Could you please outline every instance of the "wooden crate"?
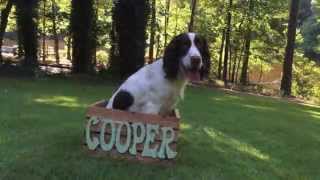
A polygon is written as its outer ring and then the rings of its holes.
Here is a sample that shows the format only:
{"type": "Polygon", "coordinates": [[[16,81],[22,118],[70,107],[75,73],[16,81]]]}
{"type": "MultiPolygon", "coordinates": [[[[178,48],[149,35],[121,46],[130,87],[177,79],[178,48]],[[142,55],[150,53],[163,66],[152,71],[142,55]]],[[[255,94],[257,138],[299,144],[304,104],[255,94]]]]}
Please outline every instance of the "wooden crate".
{"type": "Polygon", "coordinates": [[[92,105],[88,108],[85,129],[85,144],[90,153],[99,156],[110,156],[119,158],[123,158],[131,160],[136,160],[148,163],[162,163],[169,164],[174,163],[177,153],[177,144],[179,132],[179,124],[180,118],[179,113],[176,109],[169,118],[156,115],[145,114],[106,109],[106,101],[101,101],[92,105]]]}

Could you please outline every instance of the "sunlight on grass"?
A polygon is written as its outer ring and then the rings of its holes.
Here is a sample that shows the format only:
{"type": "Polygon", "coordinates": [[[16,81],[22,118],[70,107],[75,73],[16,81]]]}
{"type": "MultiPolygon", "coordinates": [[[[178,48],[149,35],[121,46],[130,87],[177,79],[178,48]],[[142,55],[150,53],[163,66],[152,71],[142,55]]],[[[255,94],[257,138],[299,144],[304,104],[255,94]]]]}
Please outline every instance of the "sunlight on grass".
{"type": "Polygon", "coordinates": [[[211,100],[218,101],[223,101],[224,99],[220,97],[214,97],[210,99],[213,99],[211,100]]]}
{"type": "Polygon", "coordinates": [[[244,107],[257,110],[269,111],[273,111],[276,109],[274,108],[269,107],[265,106],[262,106],[254,105],[244,104],[246,105],[241,105],[244,107]]]}
{"type": "Polygon", "coordinates": [[[315,119],[320,120],[320,112],[313,111],[309,110],[304,111],[308,113],[309,113],[311,117],[315,119]]]}
{"type": "Polygon", "coordinates": [[[86,107],[84,104],[80,104],[77,99],[78,98],[73,97],[63,96],[51,96],[53,97],[38,98],[34,99],[35,102],[40,103],[51,105],[53,105],[65,107],[86,107]]]}
{"type": "Polygon", "coordinates": [[[184,130],[191,129],[191,125],[185,123],[181,123],[180,126],[180,128],[184,130]]]}
{"type": "Polygon", "coordinates": [[[316,119],[320,120],[320,115],[311,114],[311,118],[312,117],[316,119]]]}
{"type": "Polygon", "coordinates": [[[227,95],[229,96],[219,97],[212,97],[211,99],[215,101],[219,101],[234,100],[242,100],[243,98],[239,96],[227,95]]]}
{"type": "Polygon", "coordinates": [[[250,145],[242,142],[231,137],[229,137],[223,133],[219,131],[212,128],[204,128],[205,133],[215,141],[229,146],[243,153],[247,154],[251,156],[265,161],[270,159],[269,155],[262,153],[261,151],[250,145]]]}
{"type": "Polygon", "coordinates": [[[320,110],[319,112],[309,110],[305,111],[305,112],[318,116],[320,116],[320,110]]]}
{"type": "Polygon", "coordinates": [[[320,105],[312,104],[301,103],[301,105],[308,107],[315,108],[319,108],[319,112],[320,110],[320,105]]]}

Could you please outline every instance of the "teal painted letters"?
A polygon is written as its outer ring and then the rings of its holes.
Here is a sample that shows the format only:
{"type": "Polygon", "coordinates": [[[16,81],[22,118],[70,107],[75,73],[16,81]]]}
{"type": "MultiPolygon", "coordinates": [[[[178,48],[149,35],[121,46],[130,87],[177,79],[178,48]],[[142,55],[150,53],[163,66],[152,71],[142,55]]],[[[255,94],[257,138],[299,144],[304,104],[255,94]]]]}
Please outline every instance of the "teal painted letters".
{"type": "Polygon", "coordinates": [[[133,130],[133,141],[132,146],[129,150],[129,153],[132,155],[136,155],[136,145],[143,142],[145,138],[146,135],[145,130],[146,132],[145,127],[142,123],[134,123],[132,124],[133,130]],[[140,129],[140,137],[138,134],[138,129],[140,129]]]}
{"type": "Polygon", "coordinates": [[[106,151],[110,151],[113,147],[115,143],[116,135],[116,129],[115,125],[112,120],[106,119],[107,120],[103,120],[103,123],[101,127],[100,134],[100,143],[102,150],[106,151]],[[109,143],[106,143],[105,140],[105,131],[107,127],[108,123],[109,124],[111,129],[111,133],[109,143]]]}
{"type": "Polygon", "coordinates": [[[172,151],[172,150],[169,145],[172,141],[173,142],[175,135],[173,128],[169,127],[163,127],[161,128],[162,132],[162,141],[160,149],[158,153],[158,157],[162,159],[164,159],[166,155],[168,159],[172,159],[176,157],[177,153],[178,152],[172,151]],[[170,134],[168,138],[168,133],[170,134]]]}
{"type": "Polygon", "coordinates": [[[154,143],[156,134],[160,133],[159,132],[159,125],[147,124],[147,128],[146,139],[144,144],[144,148],[142,154],[142,156],[149,157],[157,158],[157,153],[158,145],[156,146],[152,149],[150,148],[150,144],[154,143]]]}
{"type": "Polygon", "coordinates": [[[91,125],[94,125],[98,123],[100,121],[96,118],[98,117],[91,117],[87,124],[86,129],[86,141],[87,145],[90,150],[95,150],[99,144],[99,139],[97,137],[93,137],[93,138],[91,141],[90,134],[90,129],[91,125]]]}
{"type": "Polygon", "coordinates": [[[119,153],[126,153],[124,152],[128,151],[128,149],[130,145],[131,139],[131,128],[128,122],[122,123],[124,122],[116,122],[119,123],[119,127],[117,128],[116,143],[116,148],[119,153]],[[123,126],[126,126],[127,131],[127,135],[126,142],[125,144],[121,144],[121,130],[123,126]]]}

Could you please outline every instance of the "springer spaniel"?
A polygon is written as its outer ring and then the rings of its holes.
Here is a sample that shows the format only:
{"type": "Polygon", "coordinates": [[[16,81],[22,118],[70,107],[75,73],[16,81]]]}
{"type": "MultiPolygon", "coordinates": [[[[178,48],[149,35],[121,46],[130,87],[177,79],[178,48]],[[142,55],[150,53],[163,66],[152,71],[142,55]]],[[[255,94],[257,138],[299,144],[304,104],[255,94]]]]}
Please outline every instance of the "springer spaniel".
{"type": "Polygon", "coordinates": [[[105,108],[112,109],[124,110],[126,111],[153,114],[158,114],[164,116],[170,115],[180,99],[183,99],[184,95],[184,91],[188,81],[196,82],[201,80],[209,74],[210,66],[210,56],[207,41],[202,37],[195,33],[185,33],[175,37],[165,49],[164,57],[151,64],[147,65],[128,78],[113,95],[105,108]]]}

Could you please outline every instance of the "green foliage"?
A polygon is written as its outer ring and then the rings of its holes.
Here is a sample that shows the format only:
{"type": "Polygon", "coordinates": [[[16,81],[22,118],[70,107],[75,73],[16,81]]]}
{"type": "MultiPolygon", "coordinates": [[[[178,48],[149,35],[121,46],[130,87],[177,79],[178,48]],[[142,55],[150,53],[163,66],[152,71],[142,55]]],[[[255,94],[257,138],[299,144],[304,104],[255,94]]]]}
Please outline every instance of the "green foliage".
{"type": "Polygon", "coordinates": [[[303,41],[301,45],[302,49],[305,51],[305,55],[310,58],[317,59],[319,62],[320,60],[320,22],[318,22],[315,16],[311,16],[305,21],[301,29],[301,33],[303,38],[303,41]]]}
{"type": "MultiPolygon", "coordinates": [[[[252,32],[249,65],[249,70],[260,68],[262,64],[263,73],[268,73],[274,63],[282,63],[284,58],[284,53],[286,42],[287,25],[289,5],[289,1],[269,0],[251,0],[254,5],[252,12],[249,7],[249,0],[233,0],[233,5],[231,9],[232,17],[231,26],[231,51],[238,54],[232,54],[232,60],[237,59],[242,64],[244,53],[243,49],[245,36],[247,29],[250,28],[252,32]]],[[[208,40],[213,64],[212,69],[213,74],[217,74],[219,55],[221,43],[222,33],[226,26],[227,0],[197,0],[197,4],[195,14],[195,19],[194,30],[205,36],[208,40]]],[[[120,63],[119,52],[119,46],[111,47],[119,37],[113,37],[119,28],[114,27],[112,33],[112,9],[114,8],[112,0],[94,0],[93,17],[92,38],[96,47],[96,54],[98,62],[111,63],[110,58],[120,63]],[[105,58],[106,53],[111,57],[105,58]]],[[[166,13],[166,8],[168,0],[156,0],[156,25],[154,53],[161,58],[165,45],[165,17],[169,18],[168,26],[166,30],[168,41],[177,34],[187,31],[191,13],[191,1],[181,0],[170,0],[170,10],[166,13]]],[[[320,0],[301,0],[300,4],[299,23],[299,29],[297,35],[297,50],[303,51],[305,61],[315,61],[320,62],[320,0]]],[[[55,0],[57,7],[56,13],[52,12],[52,0],[40,0],[38,8],[39,17],[37,23],[38,31],[38,35],[45,35],[49,37],[53,37],[53,22],[50,20],[55,13],[57,17],[57,28],[58,34],[63,35],[65,40],[71,36],[70,30],[71,0],[55,0]],[[47,20],[44,28],[43,20],[47,20]],[[47,7],[43,7],[45,1],[47,7]]],[[[13,32],[17,30],[15,9],[15,7],[10,15],[7,31],[13,32]]],[[[133,16],[130,16],[129,21],[121,25],[125,32],[128,30],[131,35],[135,31],[127,29],[131,27],[126,24],[130,23],[133,16]]],[[[150,28],[146,27],[146,37],[144,42],[147,50],[150,36],[150,28]]],[[[120,71],[124,69],[123,67],[136,66],[130,63],[125,66],[119,65],[119,68],[113,71],[120,71]]],[[[143,65],[142,58],[142,52],[139,59],[139,67],[143,65]]],[[[0,1],[0,8],[5,7],[6,1],[0,1]]],[[[85,20],[80,18],[78,24],[83,24],[85,20]]],[[[127,44],[129,43],[128,38],[124,38],[127,44]]],[[[136,27],[132,29],[142,29],[136,27]]],[[[125,48],[126,51],[131,48],[125,48]]],[[[297,94],[302,91],[296,91],[297,94]]],[[[120,20],[115,18],[114,21],[120,20]]]]}
{"type": "Polygon", "coordinates": [[[293,84],[293,94],[299,96],[310,99],[310,98],[314,97],[318,98],[318,102],[320,99],[320,67],[313,61],[311,61],[306,58],[304,58],[302,54],[298,54],[295,58],[294,68],[293,75],[294,73],[293,84]]]}
{"type": "Polygon", "coordinates": [[[107,66],[108,64],[108,53],[106,51],[100,50],[96,53],[97,64],[104,64],[102,65],[107,66]]]}

